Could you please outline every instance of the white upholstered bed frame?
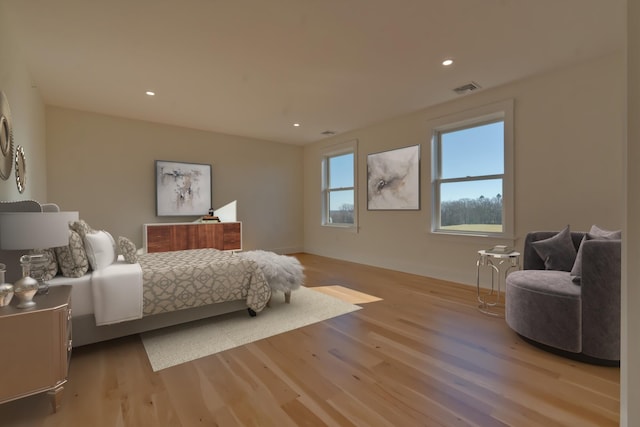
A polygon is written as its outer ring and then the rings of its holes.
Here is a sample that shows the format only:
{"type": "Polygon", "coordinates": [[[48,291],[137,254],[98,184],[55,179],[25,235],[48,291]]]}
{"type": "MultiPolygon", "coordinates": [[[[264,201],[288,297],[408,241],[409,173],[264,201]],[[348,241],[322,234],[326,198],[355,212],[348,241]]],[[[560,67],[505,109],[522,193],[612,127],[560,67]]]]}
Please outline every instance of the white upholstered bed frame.
{"type": "Polygon", "coordinates": [[[127,321],[110,325],[96,326],[96,321],[93,312],[93,301],[91,285],[91,274],[90,272],[79,278],[70,278],[58,276],[48,282],[50,286],[72,285],[71,303],[72,307],[72,333],[73,347],[76,347],[165,327],[227,313],[248,309],[246,300],[231,301],[147,316],[140,319],[127,321]]]}

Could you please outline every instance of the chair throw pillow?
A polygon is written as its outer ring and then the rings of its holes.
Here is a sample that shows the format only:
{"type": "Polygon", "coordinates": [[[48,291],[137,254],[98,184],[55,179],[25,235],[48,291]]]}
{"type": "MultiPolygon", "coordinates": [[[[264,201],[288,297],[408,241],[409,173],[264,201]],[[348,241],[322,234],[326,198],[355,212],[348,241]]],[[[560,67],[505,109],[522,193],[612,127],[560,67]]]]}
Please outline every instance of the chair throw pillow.
{"type": "Polygon", "coordinates": [[[612,231],[603,229],[593,224],[590,231],[584,236],[578,249],[576,259],[571,270],[571,277],[574,282],[580,282],[581,278],[582,256],[583,243],[588,240],[620,240],[622,235],[621,230],[612,231]]]}
{"type": "Polygon", "coordinates": [[[124,259],[127,263],[134,264],[138,262],[137,253],[137,249],[134,243],[129,239],[120,235],[118,238],[118,244],[119,252],[123,255],[124,259]]]}
{"type": "Polygon", "coordinates": [[[57,247],[54,249],[62,275],[66,277],[80,277],[88,271],[89,265],[83,242],[79,234],[73,230],[69,230],[69,243],[67,246],[57,247]]]}
{"type": "Polygon", "coordinates": [[[567,272],[571,271],[575,261],[577,253],[571,237],[570,228],[568,224],[563,230],[550,238],[533,242],[532,245],[536,252],[544,262],[545,268],[547,270],[565,271],[567,272]]]}
{"type": "Polygon", "coordinates": [[[85,247],[90,266],[94,271],[102,269],[114,263],[117,258],[116,244],[111,234],[103,230],[86,234],[84,239],[85,247]]]}

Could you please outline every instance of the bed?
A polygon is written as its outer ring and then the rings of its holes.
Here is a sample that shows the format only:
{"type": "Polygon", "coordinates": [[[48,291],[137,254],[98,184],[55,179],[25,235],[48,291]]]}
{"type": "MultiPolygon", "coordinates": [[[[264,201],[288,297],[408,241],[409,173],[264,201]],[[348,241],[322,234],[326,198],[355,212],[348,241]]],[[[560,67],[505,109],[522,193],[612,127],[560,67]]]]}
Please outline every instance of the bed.
{"type": "MultiPolygon", "coordinates": [[[[69,223],[69,241],[67,246],[31,251],[46,255],[37,258],[42,261],[37,270],[32,266],[31,276],[43,278],[50,286],[71,285],[73,343],[75,347],[240,310],[247,310],[250,316],[256,316],[269,302],[272,291],[284,291],[285,296],[301,285],[304,277],[303,268],[296,258],[263,251],[253,251],[237,253],[212,249],[193,249],[169,252],[141,253],[129,239],[120,236],[116,239],[106,231],[93,229],[75,213],[69,223]]],[[[56,204],[42,204],[32,200],[0,203],[0,212],[60,212],[56,204]]]]}
{"type": "Polygon", "coordinates": [[[49,286],[72,285],[72,318],[74,347],[239,310],[247,310],[252,316],[260,312],[267,304],[271,296],[271,290],[259,265],[255,262],[231,252],[225,252],[214,249],[195,249],[182,251],[139,254],[136,263],[129,263],[120,255],[117,261],[76,278],[58,275],[49,281],[49,286]]]}
{"type": "Polygon", "coordinates": [[[231,252],[225,252],[214,249],[196,249],[183,251],[140,254],[137,263],[127,263],[120,254],[117,261],[100,269],[91,271],[77,278],[58,275],[49,281],[49,286],[72,285],[71,297],[73,314],[73,347],[79,346],[239,310],[247,310],[252,316],[260,312],[267,304],[271,296],[271,289],[257,263],[231,252]]]}

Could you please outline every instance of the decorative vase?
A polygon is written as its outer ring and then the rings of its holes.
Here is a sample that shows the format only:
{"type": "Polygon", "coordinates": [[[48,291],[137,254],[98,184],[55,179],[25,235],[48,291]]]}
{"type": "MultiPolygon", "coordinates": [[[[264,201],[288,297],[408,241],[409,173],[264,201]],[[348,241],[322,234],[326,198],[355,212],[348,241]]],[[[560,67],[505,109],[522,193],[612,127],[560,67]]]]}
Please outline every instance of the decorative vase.
{"type": "Polygon", "coordinates": [[[38,290],[38,282],[34,278],[30,277],[30,271],[31,257],[28,255],[23,255],[20,259],[23,277],[17,281],[14,286],[14,294],[19,301],[20,301],[16,308],[29,308],[35,306],[33,299],[38,290]]]}
{"type": "Polygon", "coordinates": [[[8,306],[13,298],[14,292],[14,287],[9,283],[5,283],[6,264],[0,263],[0,307],[8,306]]]}

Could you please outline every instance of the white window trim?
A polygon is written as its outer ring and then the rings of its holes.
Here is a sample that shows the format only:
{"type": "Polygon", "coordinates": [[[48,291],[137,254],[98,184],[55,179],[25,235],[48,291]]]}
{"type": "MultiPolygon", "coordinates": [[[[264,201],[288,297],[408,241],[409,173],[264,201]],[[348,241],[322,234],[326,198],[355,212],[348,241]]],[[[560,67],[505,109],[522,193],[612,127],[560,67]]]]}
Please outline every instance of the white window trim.
{"type": "Polygon", "coordinates": [[[431,169],[432,173],[431,192],[431,232],[440,235],[469,236],[513,239],[515,234],[514,214],[515,210],[514,189],[514,100],[509,99],[433,120],[428,124],[431,131],[431,169]],[[504,122],[504,168],[502,201],[503,199],[503,230],[499,233],[471,232],[460,232],[439,229],[439,218],[440,212],[438,188],[437,183],[439,168],[439,157],[437,153],[437,134],[444,131],[472,126],[501,118],[504,122]]]}
{"type": "Polygon", "coordinates": [[[321,226],[338,229],[342,229],[357,232],[358,228],[358,184],[357,180],[358,174],[358,154],[357,150],[358,140],[354,139],[346,142],[335,144],[324,149],[321,154],[322,159],[321,164],[321,196],[322,200],[321,205],[322,212],[321,217],[321,226]],[[353,169],[354,175],[353,179],[354,185],[353,189],[354,193],[354,224],[332,223],[328,221],[328,196],[327,164],[328,158],[337,156],[349,153],[353,153],[354,161],[353,169]]]}

